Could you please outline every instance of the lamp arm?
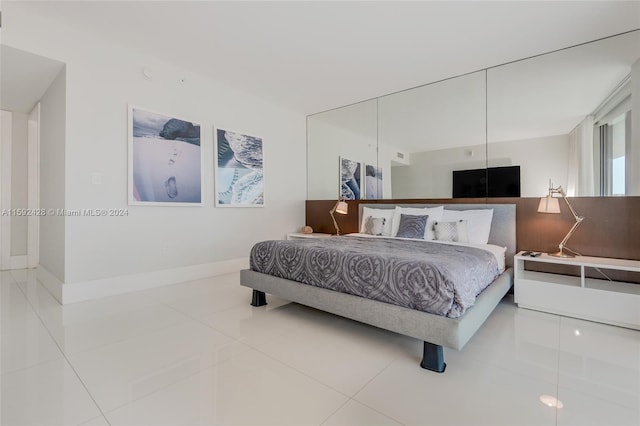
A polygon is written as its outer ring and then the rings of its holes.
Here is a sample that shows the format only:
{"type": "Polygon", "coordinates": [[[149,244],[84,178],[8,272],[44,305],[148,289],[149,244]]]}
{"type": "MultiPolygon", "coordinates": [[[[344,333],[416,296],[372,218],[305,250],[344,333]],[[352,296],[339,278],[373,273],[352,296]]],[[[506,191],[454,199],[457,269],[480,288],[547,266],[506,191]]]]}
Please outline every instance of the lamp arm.
{"type": "Polygon", "coordinates": [[[565,249],[579,256],[579,254],[565,247],[565,245],[574,232],[580,224],[584,219],[584,217],[578,215],[571,204],[570,204],[565,192],[561,186],[554,188],[550,180],[549,193],[549,197],[551,197],[555,194],[560,194],[564,200],[575,220],[575,222],[569,231],[563,239],[559,244],[559,253],[550,254],[554,256],[567,257],[571,257],[564,254],[563,251],[565,249]]]}
{"type": "Polygon", "coordinates": [[[581,223],[583,219],[582,217],[578,217],[576,221],[572,227],[561,242],[560,241],[559,246],[560,252],[562,252],[565,247],[565,245],[576,229],[581,223]]]}
{"type": "Polygon", "coordinates": [[[579,216],[569,202],[567,197],[561,186],[557,188],[557,192],[560,193],[571,212],[577,222],[583,221],[583,217],[579,216]]]}
{"type": "Polygon", "coordinates": [[[336,204],[329,212],[334,224],[336,231],[336,235],[338,236],[340,235],[340,231],[334,215],[335,212],[338,205],[338,203],[336,203],[336,204]]]}

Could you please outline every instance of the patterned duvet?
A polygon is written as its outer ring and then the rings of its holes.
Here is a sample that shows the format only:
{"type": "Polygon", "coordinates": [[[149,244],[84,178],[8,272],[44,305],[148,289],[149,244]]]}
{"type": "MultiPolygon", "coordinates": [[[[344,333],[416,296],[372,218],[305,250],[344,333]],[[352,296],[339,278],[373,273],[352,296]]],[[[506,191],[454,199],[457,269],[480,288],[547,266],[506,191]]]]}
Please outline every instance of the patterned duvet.
{"type": "Polygon", "coordinates": [[[461,316],[475,301],[477,295],[483,290],[499,275],[498,262],[491,252],[476,248],[423,241],[354,237],[349,236],[318,239],[305,239],[285,241],[266,241],[258,243],[251,249],[250,262],[251,270],[282,278],[397,305],[417,310],[453,318],[461,316]]]}

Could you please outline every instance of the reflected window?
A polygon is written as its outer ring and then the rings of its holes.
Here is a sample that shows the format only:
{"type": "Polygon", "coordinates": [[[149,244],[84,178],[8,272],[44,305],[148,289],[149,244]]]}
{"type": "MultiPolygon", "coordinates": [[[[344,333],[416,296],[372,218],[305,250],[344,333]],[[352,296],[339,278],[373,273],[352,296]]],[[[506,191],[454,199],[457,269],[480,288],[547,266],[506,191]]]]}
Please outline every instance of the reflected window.
{"type": "Polygon", "coordinates": [[[631,111],[626,111],[625,113],[618,115],[609,122],[599,125],[600,141],[600,181],[601,195],[609,196],[626,195],[626,154],[628,145],[631,139],[631,111]]]}
{"type": "Polygon", "coordinates": [[[603,104],[598,112],[599,117],[593,133],[599,138],[599,164],[599,177],[600,195],[607,196],[623,196],[629,192],[627,188],[630,181],[628,176],[630,171],[629,165],[631,158],[631,132],[632,96],[629,75],[618,86],[603,104]]]}

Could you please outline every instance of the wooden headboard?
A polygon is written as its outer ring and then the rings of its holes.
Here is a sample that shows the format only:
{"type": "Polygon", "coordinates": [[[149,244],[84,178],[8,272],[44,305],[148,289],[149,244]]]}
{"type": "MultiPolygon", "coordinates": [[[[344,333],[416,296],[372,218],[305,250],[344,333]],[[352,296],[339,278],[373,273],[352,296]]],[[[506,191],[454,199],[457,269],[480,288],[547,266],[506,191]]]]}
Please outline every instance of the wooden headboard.
{"type": "MultiPolygon", "coordinates": [[[[635,260],[640,260],[640,196],[628,196],[626,197],[572,197],[571,202],[576,211],[586,218],[567,243],[568,247],[584,255],[635,260]]],[[[343,233],[358,232],[359,204],[434,204],[438,205],[463,204],[516,204],[516,251],[527,250],[547,252],[557,251],[558,245],[575,221],[565,205],[561,205],[562,214],[546,214],[536,213],[540,198],[530,198],[420,199],[378,200],[364,200],[348,201],[350,212],[346,215],[334,215],[343,233]]],[[[336,200],[306,200],[306,224],[312,227],[315,231],[333,234],[335,229],[328,211],[335,205],[336,200]]],[[[638,276],[616,279],[638,282],[638,276]]]]}

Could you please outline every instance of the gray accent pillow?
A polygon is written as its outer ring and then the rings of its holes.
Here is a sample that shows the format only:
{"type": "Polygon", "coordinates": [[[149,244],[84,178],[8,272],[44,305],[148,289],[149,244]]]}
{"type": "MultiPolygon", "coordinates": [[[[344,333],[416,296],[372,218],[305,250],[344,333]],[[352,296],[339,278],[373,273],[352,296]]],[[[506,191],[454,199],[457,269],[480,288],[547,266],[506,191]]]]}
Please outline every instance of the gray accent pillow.
{"type": "Polygon", "coordinates": [[[447,221],[449,222],[438,221],[434,222],[434,229],[435,239],[440,241],[463,242],[469,242],[468,235],[467,220],[458,220],[456,221],[447,221]]]}
{"type": "Polygon", "coordinates": [[[364,223],[364,233],[372,235],[381,236],[383,232],[384,227],[386,220],[385,218],[368,216],[364,223]]]}
{"type": "Polygon", "coordinates": [[[411,215],[401,214],[400,218],[400,222],[396,236],[397,237],[417,239],[424,239],[426,225],[429,215],[411,215]]]}

